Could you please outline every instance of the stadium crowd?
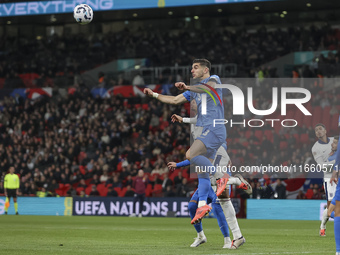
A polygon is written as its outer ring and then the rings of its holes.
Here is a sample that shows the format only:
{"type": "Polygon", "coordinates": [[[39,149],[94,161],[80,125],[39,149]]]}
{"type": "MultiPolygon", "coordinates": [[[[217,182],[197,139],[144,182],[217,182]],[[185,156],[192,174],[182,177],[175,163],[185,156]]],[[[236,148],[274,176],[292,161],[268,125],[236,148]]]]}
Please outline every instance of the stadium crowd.
{"type": "MultiPolygon", "coordinates": [[[[285,54],[296,51],[337,50],[340,37],[340,30],[332,29],[328,26],[320,27],[312,26],[308,28],[300,27],[289,27],[285,29],[277,29],[273,31],[267,31],[265,27],[261,27],[256,33],[250,33],[245,30],[232,32],[222,27],[209,27],[209,30],[200,29],[200,31],[185,29],[163,32],[156,29],[141,28],[137,31],[130,31],[126,29],[120,32],[89,36],[83,34],[59,36],[55,34],[51,36],[34,38],[21,37],[12,37],[5,34],[0,41],[0,83],[6,88],[13,88],[22,86],[21,75],[30,74],[37,81],[35,86],[52,86],[50,79],[56,79],[66,78],[58,84],[59,87],[77,74],[116,59],[127,58],[147,58],[147,66],[159,66],[190,65],[192,60],[198,56],[203,56],[215,64],[234,63],[238,65],[240,70],[244,69],[242,74],[243,78],[247,76],[253,77],[258,67],[285,54]],[[211,42],[207,41],[202,42],[201,38],[211,38],[215,39],[211,42]]],[[[319,64],[339,61],[338,52],[332,59],[320,58],[319,64]]],[[[113,84],[124,84],[124,79],[119,79],[113,84]]]]}
{"type": "MultiPolygon", "coordinates": [[[[106,194],[123,196],[133,195],[133,181],[139,169],[143,169],[149,180],[148,196],[189,196],[196,188],[196,180],[189,175],[189,169],[179,170],[169,173],[166,163],[172,161],[178,162],[184,160],[186,150],[190,143],[190,126],[169,123],[171,114],[176,113],[182,116],[189,116],[188,105],[179,106],[163,105],[157,101],[141,97],[125,98],[118,96],[107,98],[93,97],[88,89],[82,88],[62,99],[61,95],[55,95],[51,98],[41,97],[34,101],[8,97],[3,98],[0,116],[0,168],[2,179],[11,164],[20,176],[21,184],[20,191],[22,195],[54,196],[58,195],[103,195],[95,187],[106,187],[106,194]]],[[[311,153],[311,144],[316,140],[313,126],[303,126],[287,129],[262,128],[254,131],[246,127],[238,126],[228,129],[228,152],[235,167],[265,164],[278,165],[307,164],[313,161],[311,153]]],[[[275,176],[271,177],[252,175],[249,180],[254,189],[253,198],[273,198],[283,194],[283,188],[275,176]]],[[[311,105],[312,109],[323,109],[319,106],[322,99],[334,102],[337,94],[332,91],[313,96],[311,105]]],[[[270,99],[259,97],[257,103],[265,107],[270,99]]],[[[317,195],[322,195],[322,186],[314,183],[317,195]]],[[[325,106],[323,110],[326,114],[331,111],[331,106],[325,106]]],[[[230,117],[231,111],[226,111],[226,118],[230,117]]],[[[4,192],[1,185],[0,193],[4,192]]],[[[252,114],[245,117],[252,118],[252,114]]]]}

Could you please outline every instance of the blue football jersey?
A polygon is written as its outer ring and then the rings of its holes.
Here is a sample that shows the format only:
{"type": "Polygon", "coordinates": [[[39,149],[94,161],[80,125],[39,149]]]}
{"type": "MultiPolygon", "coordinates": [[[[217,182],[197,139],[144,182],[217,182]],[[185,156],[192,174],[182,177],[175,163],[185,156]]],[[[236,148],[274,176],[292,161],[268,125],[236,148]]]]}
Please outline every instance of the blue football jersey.
{"type": "MultiPolygon", "coordinates": [[[[196,126],[203,126],[201,127],[213,125],[215,119],[224,119],[224,107],[222,99],[223,95],[222,94],[222,88],[216,88],[219,99],[213,91],[209,91],[214,98],[214,100],[209,94],[203,93],[197,93],[189,91],[184,92],[183,95],[189,102],[193,99],[196,101],[197,107],[197,121],[196,126]],[[206,108],[207,110],[206,114],[202,114],[202,95],[204,94],[207,96],[207,104],[206,108]],[[219,98],[220,98],[222,102],[220,102],[219,98]],[[216,101],[216,106],[215,104],[216,101]]],[[[217,75],[213,75],[201,81],[198,85],[202,85],[207,83],[212,80],[218,84],[222,84],[220,79],[217,75]]],[[[207,87],[208,91],[210,89],[207,87]]]]}

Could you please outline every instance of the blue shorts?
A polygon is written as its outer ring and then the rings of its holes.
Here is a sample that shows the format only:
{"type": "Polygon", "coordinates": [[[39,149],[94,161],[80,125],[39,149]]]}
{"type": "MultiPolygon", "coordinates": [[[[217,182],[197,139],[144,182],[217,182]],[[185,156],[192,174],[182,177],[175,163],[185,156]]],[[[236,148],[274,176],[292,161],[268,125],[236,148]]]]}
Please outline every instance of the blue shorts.
{"type": "Polygon", "coordinates": [[[197,139],[203,142],[207,150],[207,152],[205,156],[208,158],[214,159],[216,155],[216,153],[219,148],[226,140],[226,131],[224,125],[222,128],[218,127],[219,128],[215,128],[212,125],[208,126],[204,126],[201,134],[197,139]]]}
{"type": "MultiPolygon", "coordinates": [[[[214,203],[216,202],[217,197],[211,186],[210,187],[208,195],[207,204],[214,203]]],[[[199,201],[198,188],[193,195],[190,200],[196,201],[197,203],[199,202],[198,199],[199,201]]]]}

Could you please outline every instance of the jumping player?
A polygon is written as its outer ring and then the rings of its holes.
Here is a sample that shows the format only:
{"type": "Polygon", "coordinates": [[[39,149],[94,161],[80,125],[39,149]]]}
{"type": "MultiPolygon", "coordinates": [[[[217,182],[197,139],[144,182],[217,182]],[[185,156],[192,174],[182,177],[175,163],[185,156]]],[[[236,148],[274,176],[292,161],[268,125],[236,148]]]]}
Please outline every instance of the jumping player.
{"type": "MultiPolygon", "coordinates": [[[[226,139],[226,129],[224,125],[218,125],[214,127],[213,122],[214,119],[224,119],[224,109],[222,100],[219,105],[215,105],[214,99],[210,97],[207,97],[206,103],[206,114],[201,113],[202,94],[211,91],[220,98],[222,95],[222,88],[214,89],[216,84],[221,84],[220,78],[216,75],[210,75],[211,63],[205,59],[197,59],[193,61],[191,73],[193,78],[198,81],[197,85],[189,86],[182,82],[175,83],[175,86],[180,90],[186,90],[185,92],[175,97],[171,96],[159,95],[148,88],[144,89],[144,93],[151,97],[157,98],[160,102],[171,104],[181,104],[191,100],[191,98],[196,100],[198,110],[197,125],[203,127],[202,134],[195,140],[190,148],[186,153],[186,158],[191,161],[194,165],[201,167],[205,169],[210,169],[211,173],[215,173],[215,168],[212,164],[212,162],[215,157],[217,149],[223,144],[226,139]]],[[[206,204],[211,186],[209,176],[209,172],[198,172],[198,208],[191,222],[193,224],[199,222],[212,208],[206,204]]],[[[221,177],[217,182],[217,195],[220,195],[224,191],[227,184],[227,179],[221,177]]]]}

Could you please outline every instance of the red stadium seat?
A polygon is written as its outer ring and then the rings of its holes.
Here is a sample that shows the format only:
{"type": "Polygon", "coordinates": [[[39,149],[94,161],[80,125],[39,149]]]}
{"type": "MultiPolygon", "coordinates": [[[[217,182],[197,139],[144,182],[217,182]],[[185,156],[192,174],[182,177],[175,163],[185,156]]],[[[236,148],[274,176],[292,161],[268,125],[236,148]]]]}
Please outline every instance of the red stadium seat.
{"type": "Polygon", "coordinates": [[[311,199],[313,195],[314,194],[312,189],[308,189],[306,193],[307,194],[305,194],[307,199],[311,199]]]}
{"type": "Polygon", "coordinates": [[[80,165],[79,168],[81,174],[84,175],[86,174],[86,171],[84,166],[80,165]]]}
{"type": "Polygon", "coordinates": [[[152,189],[153,189],[151,184],[148,184],[145,191],[146,197],[150,197],[152,194],[152,189]]]}
{"type": "Polygon", "coordinates": [[[117,167],[116,171],[120,172],[122,169],[122,162],[119,162],[117,166],[117,167]]]}
{"type": "Polygon", "coordinates": [[[78,158],[78,162],[82,162],[85,157],[86,157],[86,153],[82,151],[81,153],[80,151],[78,158]]]}
{"type": "Polygon", "coordinates": [[[109,188],[105,187],[105,184],[101,184],[103,183],[97,185],[97,189],[101,197],[102,196],[107,196],[108,189],[109,188]]]}
{"type": "Polygon", "coordinates": [[[173,181],[174,181],[174,179],[178,174],[178,173],[183,170],[180,169],[176,169],[170,173],[169,178],[170,179],[173,181]]]}
{"type": "Polygon", "coordinates": [[[63,196],[67,196],[67,193],[71,187],[71,185],[69,184],[65,184],[63,190],[63,196]]]}
{"type": "Polygon", "coordinates": [[[92,184],[88,186],[85,190],[86,195],[89,195],[91,192],[93,184],[92,184]]]}
{"type": "Polygon", "coordinates": [[[124,197],[127,190],[127,188],[125,187],[123,187],[118,195],[120,197],[124,197]]]}
{"type": "Polygon", "coordinates": [[[93,179],[94,178],[90,178],[88,179],[87,180],[86,178],[85,183],[87,186],[91,184],[90,183],[93,179]]]}
{"type": "MultiPolygon", "coordinates": [[[[183,170],[182,173],[183,178],[187,178],[186,179],[190,178],[190,177],[187,170],[183,170]]],[[[195,178],[194,173],[191,173],[191,175],[194,175],[191,177],[195,178]]]]}
{"type": "Polygon", "coordinates": [[[160,190],[162,190],[162,184],[155,184],[154,187],[153,191],[160,190]]]}
{"type": "Polygon", "coordinates": [[[163,191],[161,190],[155,190],[152,192],[152,196],[155,197],[163,197],[163,191]]]}
{"type": "Polygon", "coordinates": [[[83,187],[78,187],[80,188],[76,188],[76,191],[79,196],[80,194],[80,192],[85,190],[84,189],[83,187]]]}
{"type": "Polygon", "coordinates": [[[150,177],[152,178],[149,178],[153,180],[153,181],[157,179],[158,178],[160,178],[160,175],[156,173],[152,174],[150,177]]]}

